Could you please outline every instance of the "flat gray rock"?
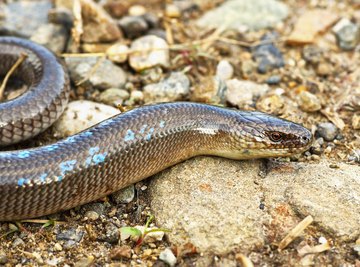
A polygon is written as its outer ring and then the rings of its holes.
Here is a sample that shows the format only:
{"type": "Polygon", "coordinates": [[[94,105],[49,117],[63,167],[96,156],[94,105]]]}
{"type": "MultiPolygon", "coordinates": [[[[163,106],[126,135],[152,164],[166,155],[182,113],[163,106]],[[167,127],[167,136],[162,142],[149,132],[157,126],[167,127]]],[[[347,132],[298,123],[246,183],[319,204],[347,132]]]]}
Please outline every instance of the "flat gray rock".
{"type": "Polygon", "coordinates": [[[87,89],[93,87],[98,89],[103,90],[111,88],[121,88],[125,84],[127,77],[126,73],[124,72],[122,68],[116,65],[107,59],[104,60],[100,58],[96,57],[81,58],[75,57],[69,57],[65,59],[69,70],[71,79],[76,83],[82,81],[83,81],[82,86],[87,89]]]}
{"type": "Polygon", "coordinates": [[[310,214],[314,219],[314,225],[319,234],[326,234],[340,241],[346,241],[353,240],[360,235],[360,170],[358,166],[340,163],[338,169],[329,168],[330,162],[325,161],[309,163],[268,161],[266,173],[260,161],[236,161],[213,157],[198,157],[177,165],[155,176],[149,187],[151,206],[159,226],[170,229],[169,239],[172,244],[184,244],[190,241],[200,252],[209,253],[227,253],[236,248],[240,248],[244,251],[251,250],[268,242],[278,242],[301,220],[310,214]],[[265,174],[260,178],[259,173],[265,174]]]}
{"type": "Polygon", "coordinates": [[[338,163],[339,169],[329,168],[330,162],[324,161],[313,163],[288,163],[283,166],[278,165],[270,170],[265,179],[263,184],[265,197],[268,201],[266,204],[270,209],[274,209],[282,203],[288,203],[293,210],[302,218],[312,215],[316,224],[324,231],[331,235],[344,241],[350,241],[360,236],[360,166],[338,163]]]}
{"type": "Polygon", "coordinates": [[[225,253],[230,251],[235,247],[247,248],[264,244],[263,224],[270,218],[259,206],[262,196],[261,188],[253,182],[259,179],[260,161],[235,161],[213,157],[198,157],[187,161],[163,172],[152,179],[150,187],[151,205],[158,224],[162,227],[170,229],[169,238],[172,243],[179,244],[190,242],[203,252],[225,253]]]}
{"type": "Polygon", "coordinates": [[[257,30],[270,27],[275,25],[288,16],[288,9],[286,5],[278,1],[272,0],[228,0],[217,8],[209,11],[197,21],[198,26],[202,27],[219,28],[225,27],[225,29],[233,29],[237,30],[246,27],[251,30],[257,30]]]}
{"type": "Polygon", "coordinates": [[[42,25],[47,23],[48,19],[48,13],[52,6],[51,1],[47,0],[41,0],[37,1],[11,1],[5,6],[3,11],[5,19],[0,21],[0,32],[11,35],[17,35],[23,37],[29,37],[42,25]]]}

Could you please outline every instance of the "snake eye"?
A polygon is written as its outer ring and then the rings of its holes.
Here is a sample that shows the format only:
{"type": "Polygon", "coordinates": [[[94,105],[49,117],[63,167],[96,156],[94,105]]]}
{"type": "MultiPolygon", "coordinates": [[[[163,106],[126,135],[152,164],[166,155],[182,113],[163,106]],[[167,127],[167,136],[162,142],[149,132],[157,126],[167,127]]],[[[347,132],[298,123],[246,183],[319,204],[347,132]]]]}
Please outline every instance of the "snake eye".
{"type": "Polygon", "coordinates": [[[281,133],[279,132],[270,132],[269,135],[270,140],[274,142],[279,142],[282,138],[283,137],[281,133]]]}

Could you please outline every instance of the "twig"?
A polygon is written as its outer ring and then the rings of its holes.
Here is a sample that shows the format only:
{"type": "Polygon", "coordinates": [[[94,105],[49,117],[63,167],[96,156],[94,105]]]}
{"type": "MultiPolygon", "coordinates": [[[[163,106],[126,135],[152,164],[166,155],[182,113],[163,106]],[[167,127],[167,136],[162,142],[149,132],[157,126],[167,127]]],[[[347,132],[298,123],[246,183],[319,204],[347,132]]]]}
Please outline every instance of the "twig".
{"type": "Polygon", "coordinates": [[[285,41],[287,39],[283,38],[278,38],[274,39],[272,38],[265,40],[256,41],[252,43],[245,42],[243,41],[239,41],[234,39],[223,37],[219,37],[218,40],[225,43],[237,45],[249,48],[254,47],[261,45],[269,44],[274,43],[280,43],[285,41]]]}
{"type": "Polygon", "coordinates": [[[3,96],[6,85],[10,77],[18,67],[25,59],[27,56],[27,54],[22,53],[19,57],[15,63],[7,73],[2,82],[0,88],[0,100],[3,100],[3,96]]]}
{"type": "MultiPolygon", "coordinates": [[[[112,54],[111,55],[119,55],[141,54],[156,51],[168,50],[179,51],[193,49],[197,46],[201,46],[202,44],[204,50],[207,50],[213,43],[217,41],[221,41],[226,43],[238,45],[246,47],[251,47],[274,42],[276,41],[274,39],[255,42],[253,43],[242,42],[237,40],[221,37],[221,35],[225,29],[225,27],[220,27],[208,37],[203,39],[181,44],[175,44],[171,45],[167,48],[152,48],[140,50],[130,50],[112,54]]],[[[105,52],[100,53],[64,53],[60,56],[65,57],[101,57],[101,59],[94,65],[85,78],[78,82],[76,85],[79,85],[86,81],[96,70],[104,59],[108,58],[110,54],[105,52]]],[[[283,41],[282,39],[278,42],[283,41]]]]}
{"type": "Polygon", "coordinates": [[[313,217],[310,215],[304,219],[290,231],[280,243],[279,242],[278,248],[281,250],[285,248],[297,237],[301,234],[303,230],[309,226],[313,221],[313,217]]]}
{"type": "MultiPolygon", "coordinates": [[[[187,49],[191,49],[195,46],[212,43],[212,42],[217,41],[225,42],[225,43],[238,45],[246,47],[251,47],[274,42],[281,42],[284,40],[278,40],[276,41],[272,39],[270,40],[259,41],[252,43],[245,42],[239,41],[234,39],[211,35],[211,36],[201,40],[198,40],[186,43],[170,45],[168,48],[155,48],[157,49],[152,48],[140,50],[130,50],[119,53],[116,53],[116,55],[127,55],[139,53],[143,53],[157,51],[165,50],[169,49],[175,51],[187,49]]],[[[105,57],[109,55],[105,52],[100,52],[98,53],[64,53],[60,55],[63,57],[105,57]]],[[[218,35],[217,31],[214,35],[218,35]]]]}

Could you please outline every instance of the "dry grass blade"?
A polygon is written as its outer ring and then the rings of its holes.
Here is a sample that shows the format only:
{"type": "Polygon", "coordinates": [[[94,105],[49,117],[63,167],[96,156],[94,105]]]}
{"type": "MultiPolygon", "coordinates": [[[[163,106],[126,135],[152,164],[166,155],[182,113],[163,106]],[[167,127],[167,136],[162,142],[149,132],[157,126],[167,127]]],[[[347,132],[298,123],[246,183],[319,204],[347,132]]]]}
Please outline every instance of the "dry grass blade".
{"type": "Polygon", "coordinates": [[[72,30],[72,36],[77,47],[81,46],[80,45],[80,42],[81,36],[83,33],[83,24],[81,12],[82,10],[81,4],[79,0],[75,0],[73,4],[74,25],[74,26],[72,30]]]}
{"type": "Polygon", "coordinates": [[[338,113],[332,108],[330,108],[328,107],[319,111],[329,120],[334,124],[341,130],[343,130],[345,127],[345,123],[340,117],[338,113]]]}
{"type": "Polygon", "coordinates": [[[303,230],[307,228],[313,221],[313,217],[310,215],[304,219],[294,228],[287,234],[283,240],[279,243],[278,248],[281,250],[285,248],[295,239],[303,232],[303,230]]]}
{"type": "Polygon", "coordinates": [[[236,254],[236,260],[240,263],[242,267],[254,267],[254,266],[250,259],[244,255],[240,253],[238,254],[236,254]]]}
{"type": "MultiPolygon", "coordinates": [[[[168,49],[173,51],[186,50],[192,49],[197,46],[205,45],[205,49],[212,45],[215,41],[219,41],[227,43],[241,46],[246,47],[251,47],[269,43],[276,41],[274,40],[269,40],[259,41],[252,43],[243,42],[228,38],[224,38],[220,36],[222,29],[218,29],[218,30],[208,37],[203,39],[194,41],[192,42],[176,44],[171,45],[167,48],[152,48],[140,50],[130,50],[119,53],[114,54],[110,54],[114,56],[117,55],[125,55],[138,54],[156,51],[166,50],[168,49]]],[[[70,58],[73,57],[106,57],[109,55],[103,51],[103,53],[99,52],[100,53],[65,53],[61,54],[62,57],[66,57],[70,58]]]]}
{"type": "Polygon", "coordinates": [[[313,254],[320,253],[327,250],[331,249],[331,247],[329,243],[327,241],[326,243],[314,246],[315,247],[305,246],[297,251],[301,257],[302,256],[309,254],[313,254]]]}
{"type": "Polygon", "coordinates": [[[3,96],[6,85],[10,77],[18,67],[25,59],[28,56],[25,54],[20,54],[20,55],[16,62],[15,63],[7,73],[4,78],[1,84],[0,89],[0,100],[3,100],[3,96]]]}
{"type": "Polygon", "coordinates": [[[100,57],[96,63],[87,74],[86,77],[85,77],[81,80],[76,83],[76,86],[79,86],[80,85],[89,79],[95,72],[104,61],[107,58],[103,57],[100,57]]]}

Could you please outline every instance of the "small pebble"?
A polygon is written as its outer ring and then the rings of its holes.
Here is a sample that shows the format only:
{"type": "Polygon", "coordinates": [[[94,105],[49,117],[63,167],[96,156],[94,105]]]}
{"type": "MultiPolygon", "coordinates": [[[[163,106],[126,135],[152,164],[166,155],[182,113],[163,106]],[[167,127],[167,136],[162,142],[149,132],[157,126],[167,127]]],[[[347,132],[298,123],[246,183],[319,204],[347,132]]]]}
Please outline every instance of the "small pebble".
{"type": "Polygon", "coordinates": [[[143,90],[145,103],[150,103],[169,102],[182,100],[186,99],[190,92],[190,81],[184,73],[180,72],[172,72],[169,77],[163,80],[158,83],[146,85],[143,90]]]}
{"type": "Polygon", "coordinates": [[[72,227],[72,228],[59,232],[56,236],[56,240],[61,240],[66,242],[63,245],[63,247],[67,249],[76,246],[82,239],[85,233],[84,231],[72,227]]]}
{"type": "Polygon", "coordinates": [[[320,32],[325,32],[327,28],[337,21],[338,17],[337,13],[330,11],[331,10],[316,8],[318,9],[308,9],[304,12],[298,17],[293,29],[291,33],[287,38],[287,42],[291,44],[296,44],[298,45],[303,44],[307,44],[315,42],[315,39],[320,32]]]}
{"type": "Polygon", "coordinates": [[[0,251],[0,265],[5,264],[8,262],[8,258],[5,252],[1,250],[0,251]]]}
{"type": "Polygon", "coordinates": [[[281,111],[285,104],[285,101],[283,97],[277,94],[273,94],[271,95],[267,95],[259,99],[256,104],[257,109],[263,112],[274,114],[278,114],[282,112],[281,111]]]}
{"type": "Polygon", "coordinates": [[[179,8],[177,8],[179,7],[173,4],[167,4],[166,7],[165,12],[166,16],[170,17],[171,18],[179,18],[181,16],[181,12],[179,8]]]}
{"type": "Polygon", "coordinates": [[[113,62],[119,63],[123,63],[127,60],[128,56],[128,53],[129,49],[127,45],[119,43],[116,43],[110,47],[106,50],[106,53],[109,59],[113,62]]]}
{"type": "Polygon", "coordinates": [[[25,38],[29,38],[37,29],[48,22],[48,13],[52,7],[52,3],[49,1],[0,1],[0,9],[0,13],[4,12],[4,17],[0,24],[1,26],[1,31],[6,34],[7,33],[16,36],[20,36],[25,38]],[[5,2],[6,6],[1,6],[1,4],[5,2]]]}
{"type": "Polygon", "coordinates": [[[271,85],[275,85],[280,83],[281,79],[281,76],[275,75],[273,76],[269,76],[271,77],[267,78],[266,83],[271,85]]]}
{"type": "Polygon", "coordinates": [[[172,251],[170,248],[167,248],[161,252],[159,256],[159,259],[166,263],[170,266],[175,266],[177,260],[172,251]]]}
{"type": "Polygon", "coordinates": [[[324,149],[324,153],[328,154],[331,153],[332,149],[332,147],[331,146],[327,146],[325,150],[324,149]]]}
{"type": "Polygon", "coordinates": [[[12,247],[15,248],[19,246],[24,246],[25,244],[25,242],[20,238],[15,238],[15,239],[12,243],[12,247]]]}
{"type": "Polygon", "coordinates": [[[31,253],[33,258],[35,258],[36,262],[41,265],[43,265],[44,262],[41,256],[38,252],[33,252],[31,253]]]}
{"type": "Polygon", "coordinates": [[[134,185],[131,185],[118,191],[112,194],[111,195],[112,200],[117,204],[126,204],[132,202],[135,197],[135,189],[134,185]]]}
{"type": "Polygon", "coordinates": [[[110,243],[110,244],[114,244],[118,242],[120,238],[120,232],[118,228],[114,224],[109,222],[109,223],[106,224],[105,229],[105,235],[102,236],[98,238],[99,240],[110,243]]]}
{"type": "Polygon", "coordinates": [[[316,73],[321,76],[326,76],[331,74],[332,72],[332,67],[330,63],[326,62],[320,62],[316,68],[316,73]]]}
{"type": "Polygon", "coordinates": [[[81,58],[71,57],[67,57],[65,60],[70,73],[71,80],[75,83],[81,82],[81,86],[87,89],[96,88],[102,90],[110,88],[121,88],[125,84],[127,77],[126,73],[124,72],[122,68],[116,65],[110,60],[94,57],[81,58]]]}
{"type": "Polygon", "coordinates": [[[148,35],[139,38],[133,41],[131,45],[131,51],[137,51],[137,53],[134,53],[129,56],[129,64],[134,70],[139,71],[159,65],[164,67],[168,67],[170,63],[169,47],[165,40],[156,36],[152,35],[148,35]]]}
{"type": "Polygon", "coordinates": [[[147,23],[149,27],[149,28],[154,29],[159,28],[160,24],[160,18],[156,15],[152,13],[147,13],[143,15],[142,16],[147,23]]]}
{"type": "Polygon", "coordinates": [[[326,123],[322,123],[318,124],[316,132],[318,136],[325,138],[323,139],[329,142],[334,140],[338,134],[339,132],[338,128],[332,123],[328,122],[324,122],[326,123]]]}
{"type": "Polygon", "coordinates": [[[114,107],[90,101],[82,100],[78,100],[69,103],[66,108],[64,112],[56,122],[53,126],[53,128],[55,131],[55,135],[61,137],[65,137],[73,135],[90,127],[100,122],[120,113],[120,111],[114,107]]]}
{"type": "MultiPolygon", "coordinates": [[[[120,18],[124,16],[129,10],[129,5],[130,5],[128,1],[105,1],[105,3],[103,5],[104,9],[114,18],[120,18]]],[[[131,15],[133,14],[128,13],[131,15]]]]}
{"type": "Polygon", "coordinates": [[[72,13],[71,10],[68,9],[63,7],[58,7],[50,10],[48,14],[48,21],[55,24],[62,25],[69,29],[72,27],[74,18],[72,13]]]}
{"type": "Polygon", "coordinates": [[[54,248],[54,250],[58,251],[62,251],[63,248],[62,248],[61,244],[57,243],[55,243],[54,248]]]}
{"type": "Polygon", "coordinates": [[[115,106],[123,104],[125,100],[129,99],[130,95],[126,90],[115,88],[110,88],[106,90],[99,95],[99,101],[103,102],[103,103],[108,105],[115,106]]]}
{"type": "Polygon", "coordinates": [[[111,250],[110,254],[110,258],[114,260],[120,260],[124,258],[128,258],[127,259],[131,258],[132,254],[131,249],[131,247],[126,245],[124,245],[120,247],[117,247],[111,250]]]}
{"type": "Polygon", "coordinates": [[[89,211],[85,213],[85,218],[86,216],[89,220],[93,221],[97,221],[95,220],[99,219],[99,214],[97,212],[93,211],[89,211]]]}
{"type": "Polygon", "coordinates": [[[319,63],[322,59],[323,55],[323,51],[318,47],[313,45],[308,45],[303,48],[302,55],[303,59],[307,62],[314,65],[319,63]]]}
{"type": "MultiPolygon", "coordinates": [[[[269,44],[265,44],[257,46],[253,51],[253,56],[256,61],[258,65],[258,69],[257,67],[259,73],[265,73],[270,70],[276,68],[280,68],[284,66],[285,64],[282,54],[278,48],[273,44],[271,43],[267,43],[269,44]]],[[[278,36],[276,33],[269,33],[264,35],[261,39],[263,41],[272,40],[273,38],[275,42],[278,36]]]]}
{"type": "Polygon", "coordinates": [[[310,149],[310,152],[313,154],[320,155],[324,152],[323,151],[322,147],[316,140],[312,145],[310,149]]]}
{"type": "Polygon", "coordinates": [[[234,73],[234,69],[232,65],[226,60],[221,60],[218,64],[216,70],[216,76],[223,80],[227,80],[231,79],[234,73]]]}
{"type": "Polygon", "coordinates": [[[358,162],[360,163],[360,149],[356,149],[358,150],[352,151],[352,152],[348,157],[348,159],[349,161],[358,162]]]}
{"type": "Polygon", "coordinates": [[[226,101],[232,105],[241,108],[249,107],[250,106],[254,106],[254,101],[258,98],[264,95],[269,90],[269,86],[266,84],[258,84],[254,82],[235,79],[226,81],[227,89],[225,95],[226,101]]]}
{"type": "MultiPolygon", "coordinates": [[[[206,12],[197,21],[197,25],[201,27],[215,29],[220,28],[224,28],[224,30],[232,30],[235,32],[250,30],[257,30],[269,28],[273,28],[288,16],[289,10],[286,4],[282,1],[266,0],[258,1],[238,0],[236,1],[224,1],[217,7],[206,12]]],[[[212,3],[215,1],[189,1],[192,3],[196,3],[199,5],[206,3],[212,3]]],[[[174,3],[179,2],[187,2],[185,1],[173,1],[174,3]]]]}
{"type": "Polygon", "coordinates": [[[357,243],[357,241],[353,248],[355,252],[356,252],[359,257],[360,257],[360,243],[357,243]]]}
{"type": "Polygon", "coordinates": [[[151,255],[152,253],[152,249],[145,249],[143,252],[143,256],[147,257],[151,255]]]}
{"type": "Polygon", "coordinates": [[[98,216],[103,215],[105,212],[105,207],[104,203],[98,202],[91,202],[81,206],[81,209],[83,213],[86,213],[90,211],[94,212],[98,214],[98,216]]]}
{"type": "Polygon", "coordinates": [[[352,118],[352,125],[353,129],[358,130],[360,129],[360,114],[354,114],[352,118]]]}
{"type": "Polygon", "coordinates": [[[57,24],[49,23],[41,26],[33,33],[30,39],[31,40],[37,43],[46,47],[52,51],[57,54],[64,52],[68,38],[68,32],[64,26],[57,24]]]}
{"type": "Polygon", "coordinates": [[[128,11],[129,15],[134,16],[140,16],[146,14],[147,11],[145,7],[141,5],[134,5],[130,7],[128,11]]]}
{"type": "Polygon", "coordinates": [[[297,102],[300,107],[303,111],[309,112],[313,112],[317,111],[321,109],[321,103],[318,97],[315,95],[307,91],[303,91],[298,95],[297,100],[297,102]]]}
{"type": "Polygon", "coordinates": [[[122,36],[122,33],[118,26],[116,22],[105,10],[100,3],[94,1],[88,0],[79,1],[81,5],[81,12],[82,18],[92,18],[90,19],[82,20],[82,29],[81,40],[85,43],[96,43],[111,42],[119,40],[122,36]]]}
{"type": "Polygon", "coordinates": [[[225,103],[225,94],[226,90],[227,90],[225,81],[217,76],[213,76],[215,77],[205,77],[201,78],[199,82],[194,84],[191,91],[190,100],[194,102],[210,103],[214,104],[225,103]]]}
{"type": "Polygon", "coordinates": [[[95,262],[95,257],[93,256],[86,256],[88,257],[84,257],[80,259],[75,263],[74,267],[89,267],[93,266],[94,260],[95,262]]]}
{"type": "Polygon", "coordinates": [[[130,100],[131,100],[136,103],[139,102],[143,101],[144,99],[144,94],[143,92],[138,90],[135,90],[131,92],[130,96],[130,100]]]}
{"type": "Polygon", "coordinates": [[[360,26],[356,24],[351,22],[348,18],[342,18],[333,28],[333,32],[335,33],[339,47],[344,50],[353,50],[359,42],[360,38],[360,26]]]}
{"type": "Polygon", "coordinates": [[[148,188],[146,187],[148,186],[145,185],[141,186],[140,190],[141,189],[143,191],[144,191],[148,188]]]}
{"type": "Polygon", "coordinates": [[[316,161],[320,160],[320,156],[318,155],[311,155],[311,160],[315,160],[316,161]]]}
{"type": "Polygon", "coordinates": [[[120,19],[118,23],[120,27],[123,31],[126,37],[130,39],[133,39],[139,37],[143,35],[148,31],[149,27],[147,23],[143,17],[141,16],[126,16],[121,19],[120,19]]]}

